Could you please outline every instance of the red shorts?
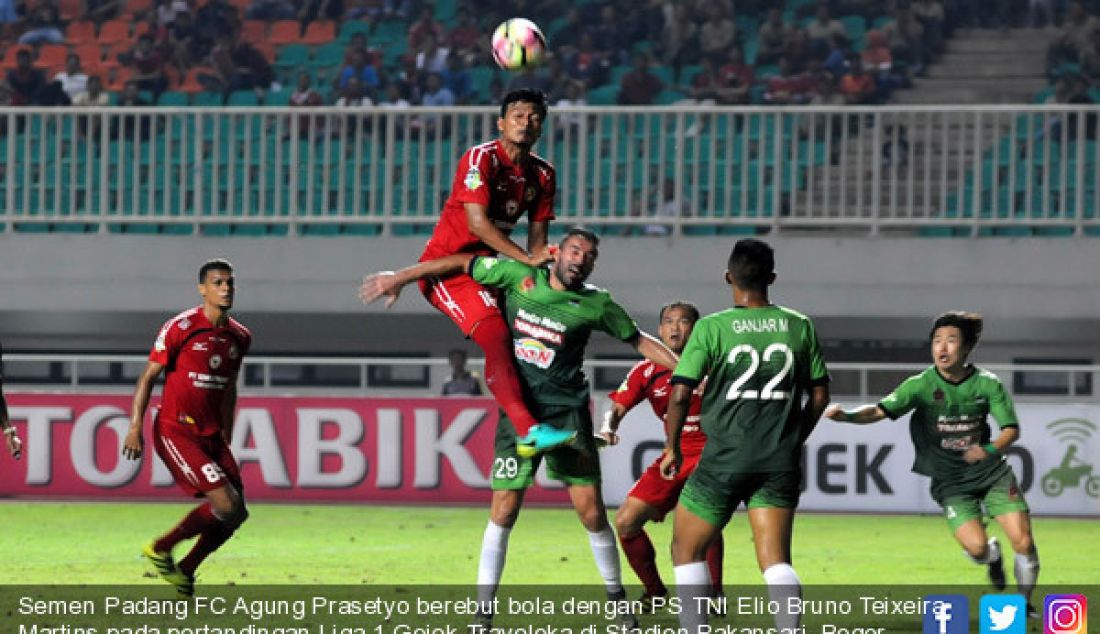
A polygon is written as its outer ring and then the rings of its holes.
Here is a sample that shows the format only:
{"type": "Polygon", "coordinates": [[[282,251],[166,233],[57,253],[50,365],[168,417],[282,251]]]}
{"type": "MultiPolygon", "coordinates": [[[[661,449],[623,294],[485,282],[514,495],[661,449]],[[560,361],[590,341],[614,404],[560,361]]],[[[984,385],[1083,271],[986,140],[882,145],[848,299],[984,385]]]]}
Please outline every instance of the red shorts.
{"type": "Polygon", "coordinates": [[[238,492],[242,491],[242,484],[238,465],[229,447],[220,435],[198,436],[170,429],[170,425],[161,426],[159,422],[154,422],[153,442],[156,452],[172,474],[177,485],[187,493],[195,497],[202,497],[205,493],[229,484],[236,488],[238,492]]]}
{"type": "Polygon", "coordinates": [[[660,465],[663,455],[657,458],[643,473],[627,494],[628,497],[633,497],[656,509],[656,514],[652,521],[661,521],[676,506],[679,496],[689,477],[699,462],[701,452],[684,453],[682,466],[673,480],[664,479],[660,472],[660,465]]]}
{"type": "Polygon", "coordinates": [[[434,277],[423,279],[418,282],[422,293],[431,304],[455,322],[465,335],[469,337],[474,327],[484,318],[500,314],[497,302],[497,293],[484,287],[465,274],[460,274],[445,278],[434,277]]]}

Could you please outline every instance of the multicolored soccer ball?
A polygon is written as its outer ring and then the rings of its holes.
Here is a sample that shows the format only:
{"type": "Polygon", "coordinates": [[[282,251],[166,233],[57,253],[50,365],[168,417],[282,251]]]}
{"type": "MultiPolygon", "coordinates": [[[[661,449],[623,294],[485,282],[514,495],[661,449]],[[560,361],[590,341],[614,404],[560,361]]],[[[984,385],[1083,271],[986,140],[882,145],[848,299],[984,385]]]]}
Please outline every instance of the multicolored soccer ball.
{"type": "Polygon", "coordinates": [[[537,65],[543,61],[547,47],[545,38],[538,26],[532,21],[522,18],[512,18],[500,24],[495,31],[491,41],[492,53],[497,64],[502,68],[508,70],[519,70],[537,65]]]}

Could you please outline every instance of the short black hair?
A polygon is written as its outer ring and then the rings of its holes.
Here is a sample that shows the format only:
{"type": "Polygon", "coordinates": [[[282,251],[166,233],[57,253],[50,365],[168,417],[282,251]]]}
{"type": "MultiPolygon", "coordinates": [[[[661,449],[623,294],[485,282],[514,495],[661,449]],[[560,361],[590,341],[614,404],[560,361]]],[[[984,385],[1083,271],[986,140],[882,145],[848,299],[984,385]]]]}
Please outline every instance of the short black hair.
{"type": "Polygon", "coordinates": [[[697,306],[693,303],[683,300],[677,300],[664,304],[660,309],[658,317],[661,321],[665,312],[672,309],[680,309],[686,312],[693,323],[700,319],[700,312],[697,306]]]}
{"type": "Polygon", "coordinates": [[[504,119],[509,106],[514,103],[530,103],[534,105],[537,112],[542,118],[545,118],[548,110],[546,95],[541,91],[529,88],[520,89],[512,91],[506,94],[501,103],[500,110],[500,117],[504,119]]]}
{"type": "Polygon", "coordinates": [[[206,261],[200,268],[198,275],[198,281],[200,284],[205,282],[206,274],[210,271],[224,271],[232,273],[233,271],[233,266],[227,259],[221,258],[215,258],[206,261]]]}
{"type": "Polygon", "coordinates": [[[983,319],[980,313],[954,310],[946,312],[938,316],[934,322],[929,334],[929,340],[931,341],[937,329],[944,327],[957,327],[962,335],[964,345],[971,351],[980,340],[983,326],[983,319]]]}
{"type": "Polygon", "coordinates": [[[599,246],[600,239],[599,236],[592,231],[581,226],[572,226],[560,240],[559,245],[563,245],[566,240],[571,237],[579,236],[587,240],[594,246],[599,246]]]}
{"type": "Polygon", "coordinates": [[[728,273],[736,285],[741,289],[763,291],[771,283],[771,279],[774,272],[774,251],[766,242],[753,238],[747,238],[738,241],[735,245],[728,260],[728,273]]]}

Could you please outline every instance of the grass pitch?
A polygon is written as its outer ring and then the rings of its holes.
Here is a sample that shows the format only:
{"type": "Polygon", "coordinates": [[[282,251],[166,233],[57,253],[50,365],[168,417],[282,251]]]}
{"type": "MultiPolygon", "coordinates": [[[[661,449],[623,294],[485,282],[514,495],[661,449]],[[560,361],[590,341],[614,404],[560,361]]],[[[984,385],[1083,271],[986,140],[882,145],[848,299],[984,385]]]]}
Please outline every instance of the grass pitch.
{"type": "MultiPolygon", "coordinates": [[[[253,504],[247,524],[200,568],[202,584],[469,584],[475,581],[478,554],[488,511],[483,508],[461,508],[253,504]]],[[[139,555],[141,545],[172,526],[192,507],[188,504],[0,502],[0,584],[161,584],[139,555]]],[[[940,516],[825,515],[804,513],[795,518],[794,563],[805,584],[985,584],[984,570],[966,560],[940,516]]],[[[511,539],[503,584],[597,584],[599,580],[583,528],[569,509],[525,508],[511,539]]],[[[1042,584],[1100,584],[1100,542],[1095,519],[1034,518],[1034,534],[1042,556],[1042,584]]],[[[725,584],[761,584],[744,513],[739,512],[726,530],[725,584]]],[[[660,571],[669,584],[673,579],[669,551],[671,521],[647,526],[659,553],[660,571]]],[[[623,560],[625,582],[638,582],[623,560]]],[[[994,523],[989,529],[1008,546],[1002,532],[994,523]]],[[[188,544],[176,549],[180,557],[188,544]]]]}

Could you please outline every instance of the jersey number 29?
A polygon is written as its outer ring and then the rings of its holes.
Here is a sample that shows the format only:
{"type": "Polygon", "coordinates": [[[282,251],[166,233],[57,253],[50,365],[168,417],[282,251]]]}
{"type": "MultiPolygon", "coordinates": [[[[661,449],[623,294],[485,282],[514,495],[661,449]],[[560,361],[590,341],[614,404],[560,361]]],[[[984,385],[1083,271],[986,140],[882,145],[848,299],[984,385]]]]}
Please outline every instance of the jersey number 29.
{"type": "Polygon", "coordinates": [[[727,359],[728,364],[736,364],[740,355],[747,355],[750,362],[749,366],[730,386],[726,396],[727,400],[749,399],[760,400],[785,400],[790,394],[785,390],[776,389],[783,381],[792,368],[793,362],[793,355],[791,350],[785,343],[774,343],[765,348],[762,355],[753,347],[747,344],[740,344],[731,349],[727,359]],[[771,360],[776,354],[783,354],[783,366],[765,385],[763,389],[759,391],[752,389],[742,390],[743,386],[756,374],[760,367],[761,357],[766,362],[771,360]]]}

